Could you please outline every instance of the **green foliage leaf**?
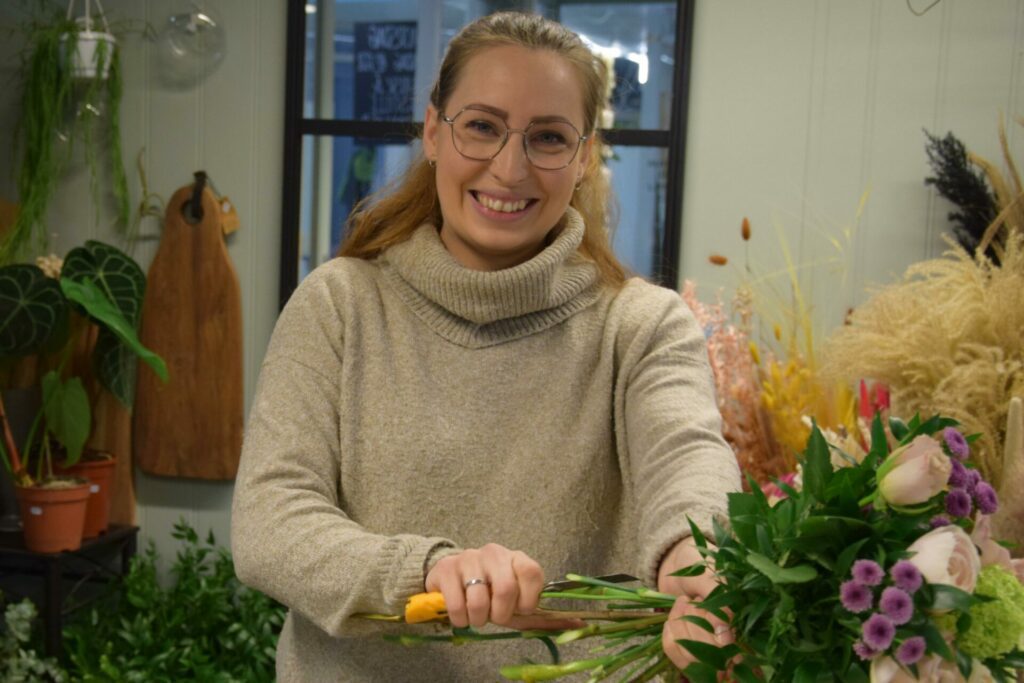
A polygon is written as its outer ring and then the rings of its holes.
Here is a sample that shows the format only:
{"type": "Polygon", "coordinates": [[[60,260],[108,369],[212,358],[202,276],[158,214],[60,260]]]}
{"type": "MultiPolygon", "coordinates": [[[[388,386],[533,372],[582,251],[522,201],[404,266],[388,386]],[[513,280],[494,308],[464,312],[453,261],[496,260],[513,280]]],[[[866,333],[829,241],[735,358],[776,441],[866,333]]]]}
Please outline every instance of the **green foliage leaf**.
{"type": "MultiPolygon", "coordinates": [[[[91,318],[96,320],[111,332],[136,355],[149,365],[163,381],[167,381],[168,377],[166,365],[160,357],[142,345],[137,336],[134,328],[94,282],[87,280],[78,282],[62,276],[61,287],[68,299],[82,306],[91,318]]],[[[121,379],[101,376],[104,385],[113,392],[125,382],[121,379]]],[[[119,400],[128,406],[128,396],[118,395],[119,400]]],[[[120,372],[128,372],[121,367],[120,372]]]]}
{"type": "Polygon", "coordinates": [[[950,610],[956,610],[962,612],[967,612],[971,606],[979,601],[973,595],[949,585],[937,584],[931,584],[928,588],[933,592],[932,599],[930,606],[933,610],[941,611],[950,610]]]}
{"type": "Polygon", "coordinates": [[[725,669],[729,660],[740,652],[739,648],[734,644],[723,646],[716,646],[705,642],[686,639],[680,639],[675,642],[685,648],[700,661],[709,665],[720,671],[725,669]]]}
{"type": "Polygon", "coordinates": [[[829,452],[829,447],[816,423],[815,423],[808,439],[803,470],[803,487],[805,492],[812,497],[820,501],[826,501],[828,485],[832,477],[832,469],[829,452]]]}
{"type": "Polygon", "coordinates": [[[702,575],[706,570],[706,565],[703,563],[696,563],[677,570],[671,573],[670,576],[679,577],[690,577],[702,575]]]}
{"type": "Polygon", "coordinates": [[[42,400],[47,432],[53,435],[65,448],[67,452],[66,466],[71,466],[78,462],[87,439],[91,431],[91,411],[88,397],[80,379],[74,377],[63,383],[57,371],[50,371],[42,378],[42,400]]]}
{"type": "Polygon", "coordinates": [[[57,281],[44,275],[37,266],[28,264],[14,264],[0,268],[0,359],[37,353],[53,345],[53,339],[57,330],[66,328],[68,307],[57,281]]]}
{"type": "Polygon", "coordinates": [[[783,568],[770,559],[756,552],[749,552],[746,559],[752,566],[771,580],[775,584],[797,584],[811,581],[818,576],[817,570],[811,565],[800,565],[793,567],[783,568]]]}

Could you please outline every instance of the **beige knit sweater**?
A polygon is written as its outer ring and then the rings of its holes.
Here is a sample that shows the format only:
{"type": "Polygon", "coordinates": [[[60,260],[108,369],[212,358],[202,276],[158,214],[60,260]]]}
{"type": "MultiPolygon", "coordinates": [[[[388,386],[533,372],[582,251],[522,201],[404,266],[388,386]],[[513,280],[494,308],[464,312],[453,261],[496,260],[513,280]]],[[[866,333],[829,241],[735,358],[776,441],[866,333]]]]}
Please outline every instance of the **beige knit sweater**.
{"type": "Polygon", "coordinates": [[[566,573],[632,572],[653,586],[661,555],[688,532],[687,514],[705,529],[725,508],[725,493],[739,487],[738,465],[722,438],[701,329],[675,293],[635,279],[618,291],[600,287],[594,267],[576,255],[584,228],[571,209],[564,229],[542,253],[524,264],[497,272],[470,271],[455,263],[430,225],[374,261],[338,258],[320,267],[303,281],[280,316],[266,356],[248,425],[233,506],[232,547],[239,578],[291,608],[278,645],[277,672],[280,681],[497,681],[499,664],[546,660],[545,648],[535,641],[461,646],[442,644],[409,649],[383,640],[380,633],[440,628],[386,625],[348,617],[355,612],[401,613],[407,596],[423,590],[426,568],[445,554],[493,542],[528,553],[554,578],[566,573]]]}

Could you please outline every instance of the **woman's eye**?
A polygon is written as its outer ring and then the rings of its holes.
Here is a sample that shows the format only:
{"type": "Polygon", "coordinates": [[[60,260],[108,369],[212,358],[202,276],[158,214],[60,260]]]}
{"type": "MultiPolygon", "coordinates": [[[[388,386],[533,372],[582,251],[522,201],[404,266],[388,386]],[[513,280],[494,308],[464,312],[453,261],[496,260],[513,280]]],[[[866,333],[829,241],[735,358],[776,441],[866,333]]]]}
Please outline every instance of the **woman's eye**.
{"type": "Polygon", "coordinates": [[[564,146],[566,143],[566,139],[564,135],[554,131],[543,131],[531,136],[531,143],[547,147],[556,146],[564,146]]]}
{"type": "Polygon", "coordinates": [[[478,134],[488,135],[492,134],[496,134],[496,127],[490,122],[483,120],[473,120],[468,122],[466,126],[469,131],[478,134]]]}

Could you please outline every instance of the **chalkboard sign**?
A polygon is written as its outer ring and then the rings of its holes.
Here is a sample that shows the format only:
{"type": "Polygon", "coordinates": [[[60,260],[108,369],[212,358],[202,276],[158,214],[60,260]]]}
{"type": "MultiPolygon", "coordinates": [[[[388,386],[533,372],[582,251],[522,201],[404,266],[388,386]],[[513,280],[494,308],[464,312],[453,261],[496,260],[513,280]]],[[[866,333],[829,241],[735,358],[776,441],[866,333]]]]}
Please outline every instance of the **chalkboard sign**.
{"type": "Polygon", "coordinates": [[[417,22],[367,22],[354,24],[354,54],[355,84],[354,115],[357,120],[412,120],[417,30],[417,22]]]}

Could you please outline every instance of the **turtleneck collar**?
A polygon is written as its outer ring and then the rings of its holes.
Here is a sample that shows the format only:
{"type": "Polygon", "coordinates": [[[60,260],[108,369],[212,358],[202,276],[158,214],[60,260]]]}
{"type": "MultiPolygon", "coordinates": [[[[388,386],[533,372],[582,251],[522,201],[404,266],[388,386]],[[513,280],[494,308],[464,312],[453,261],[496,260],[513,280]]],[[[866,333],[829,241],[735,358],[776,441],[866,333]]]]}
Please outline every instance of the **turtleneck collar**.
{"type": "Polygon", "coordinates": [[[578,255],[577,250],[583,238],[584,228],[582,218],[574,209],[569,208],[561,229],[553,241],[532,259],[510,268],[496,271],[481,271],[469,269],[458,263],[445,248],[434,225],[423,225],[408,240],[388,249],[380,258],[382,268],[402,298],[422,320],[444,337],[463,346],[484,347],[528,335],[558,323],[597,300],[600,288],[596,266],[578,255]]]}

